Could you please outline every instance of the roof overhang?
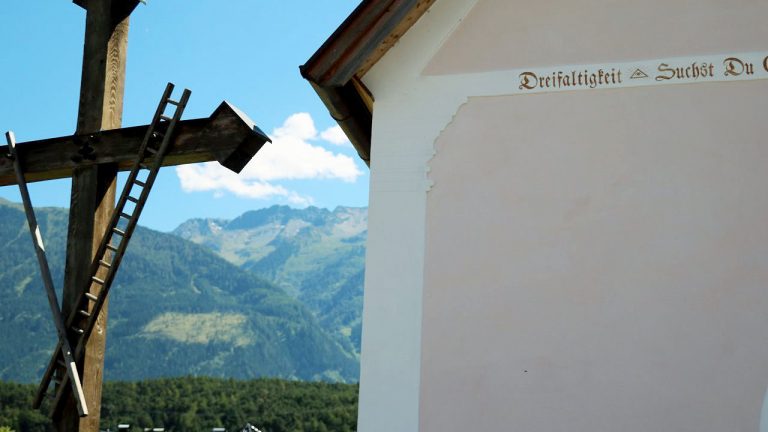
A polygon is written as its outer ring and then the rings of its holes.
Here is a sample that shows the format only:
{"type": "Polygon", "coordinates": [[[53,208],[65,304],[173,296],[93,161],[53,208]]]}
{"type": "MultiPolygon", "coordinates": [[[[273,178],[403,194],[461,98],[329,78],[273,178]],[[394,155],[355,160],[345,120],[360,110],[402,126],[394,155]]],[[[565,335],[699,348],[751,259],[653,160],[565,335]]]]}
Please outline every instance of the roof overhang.
{"type": "Polygon", "coordinates": [[[364,0],[309,60],[300,69],[302,76],[309,81],[334,118],[347,135],[361,158],[370,166],[371,137],[373,104],[374,97],[361,81],[363,77],[388,51],[411,26],[425,13],[435,0],[364,0]]]}

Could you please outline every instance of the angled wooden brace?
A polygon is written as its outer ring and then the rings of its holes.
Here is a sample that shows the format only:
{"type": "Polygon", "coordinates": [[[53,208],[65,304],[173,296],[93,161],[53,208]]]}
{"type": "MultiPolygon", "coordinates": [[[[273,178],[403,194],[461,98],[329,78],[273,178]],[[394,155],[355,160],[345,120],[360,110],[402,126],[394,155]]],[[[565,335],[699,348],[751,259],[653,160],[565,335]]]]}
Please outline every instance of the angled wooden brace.
{"type": "Polygon", "coordinates": [[[26,215],[27,220],[45,288],[59,340],[60,353],[63,359],[64,365],[69,382],[75,395],[79,415],[83,417],[89,415],[79,375],[67,335],[66,329],[53,283],[41,233],[38,225],[19,158],[16,152],[16,145],[14,133],[9,130],[6,135],[9,151],[9,156],[12,160],[26,215]]]}

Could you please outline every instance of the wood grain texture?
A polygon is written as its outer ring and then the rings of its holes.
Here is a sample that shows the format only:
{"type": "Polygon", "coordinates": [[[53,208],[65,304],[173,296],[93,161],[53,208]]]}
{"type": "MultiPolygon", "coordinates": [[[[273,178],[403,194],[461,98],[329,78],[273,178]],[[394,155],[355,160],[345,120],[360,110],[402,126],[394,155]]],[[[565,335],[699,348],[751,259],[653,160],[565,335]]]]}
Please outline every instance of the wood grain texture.
{"type": "MultiPolygon", "coordinates": [[[[85,289],[96,295],[101,285],[90,283],[90,267],[94,254],[109,224],[115,204],[117,171],[130,168],[135,162],[148,126],[121,129],[129,24],[129,16],[137,4],[137,0],[78,0],[76,4],[86,9],[85,39],[76,133],[72,136],[31,142],[17,146],[28,181],[38,181],[72,176],[72,182],[62,312],[65,320],[81,309],[92,310],[91,304],[78,304],[85,289]]],[[[217,160],[223,165],[238,173],[269,139],[247,116],[229,104],[223,103],[210,118],[181,122],[164,165],[217,160]]],[[[99,431],[108,306],[105,301],[97,318],[78,365],[89,413],[88,417],[79,417],[72,395],[64,387],[62,400],[52,411],[54,429],[61,431],[99,431]]],[[[0,158],[0,184],[14,184],[13,165],[0,158]]],[[[70,341],[75,340],[72,330],[68,330],[70,341]]],[[[75,327],[84,328],[78,321],[74,318],[75,327]]],[[[56,374],[61,377],[64,370],[56,370],[56,374]]]]}
{"type": "MultiPolygon", "coordinates": [[[[81,309],[92,310],[91,304],[78,305],[84,287],[96,296],[102,285],[90,283],[90,267],[94,254],[108,226],[115,204],[117,171],[121,169],[129,169],[136,161],[147,126],[121,129],[129,20],[129,16],[136,4],[131,0],[87,0],[87,8],[83,66],[77,128],[75,136],[37,141],[20,145],[17,149],[25,158],[25,170],[30,182],[72,176],[72,183],[64,291],[61,308],[65,318],[81,309]]],[[[165,165],[216,160],[238,173],[269,138],[244,114],[229,104],[223,103],[209,119],[194,120],[179,123],[170,154],[165,158],[165,165]]],[[[79,417],[71,393],[64,388],[61,402],[51,410],[56,431],[99,431],[108,306],[106,301],[97,318],[96,325],[87,342],[78,368],[83,382],[83,388],[90,413],[87,417],[79,417]]],[[[13,183],[5,177],[5,166],[0,162],[0,181],[13,183]]]]}
{"type": "MultiPolygon", "coordinates": [[[[121,127],[129,19],[127,16],[118,18],[112,10],[113,3],[117,4],[120,0],[89,0],[87,4],[86,27],[77,128],[77,133],[86,134],[121,127]]],[[[81,291],[87,284],[93,253],[107,227],[115,203],[117,167],[114,163],[77,167],[73,172],[62,309],[66,318],[82,306],[76,303],[81,297],[81,291]]],[[[57,430],[99,432],[106,332],[107,303],[99,315],[100,327],[88,340],[83,358],[79,365],[85,397],[90,412],[87,417],[79,417],[77,411],[72,410],[73,398],[71,393],[66,393],[63,403],[54,408],[53,422],[57,430]]]]}
{"type": "MultiPolygon", "coordinates": [[[[19,143],[16,148],[23,161],[27,182],[31,182],[70,177],[74,169],[90,164],[116,163],[119,170],[129,170],[136,159],[141,142],[149,126],[138,126],[124,129],[107,130],[92,134],[70,136],[19,143]],[[78,151],[85,140],[93,149],[92,160],[74,161],[82,156],[78,151]]],[[[223,102],[210,118],[179,121],[170,149],[163,162],[163,166],[212,161],[218,161],[231,170],[239,172],[269,138],[254,125],[249,119],[230,104],[223,102]]],[[[0,186],[15,184],[13,164],[5,158],[0,158],[0,186]]],[[[7,151],[7,146],[0,146],[0,155],[7,151]]]]}

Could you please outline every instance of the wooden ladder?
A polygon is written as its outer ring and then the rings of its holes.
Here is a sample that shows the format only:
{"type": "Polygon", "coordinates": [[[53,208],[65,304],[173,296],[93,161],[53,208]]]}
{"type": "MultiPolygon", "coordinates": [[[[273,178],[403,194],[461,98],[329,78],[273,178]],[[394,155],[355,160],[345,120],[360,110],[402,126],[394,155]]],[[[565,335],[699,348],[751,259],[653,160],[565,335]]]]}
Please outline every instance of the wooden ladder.
{"type": "MultiPolygon", "coordinates": [[[[129,174],[100,245],[96,250],[90,270],[90,277],[77,303],[78,307],[69,317],[66,323],[75,344],[74,358],[77,363],[81,360],[85,346],[95,326],[128,245],[168,149],[176,125],[182,115],[191,94],[186,88],[178,101],[170,99],[174,88],[173,83],[168,83],[157,110],[140,147],[138,157],[129,174]],[[171,116],[165,115],[165,110],[170,105],[176,108],[171,116]]],[[[55,412],[67,388],[68,374],[61,377],[58,381],[53,379],[55,372],[61,364],[61,348],[57,347],[49,363],[32,405],[38,409],[46,395],[52,396],[51,415],[55,412]],[[56,382],[55,394],[47,391],[51,382],[56,382]]]]}

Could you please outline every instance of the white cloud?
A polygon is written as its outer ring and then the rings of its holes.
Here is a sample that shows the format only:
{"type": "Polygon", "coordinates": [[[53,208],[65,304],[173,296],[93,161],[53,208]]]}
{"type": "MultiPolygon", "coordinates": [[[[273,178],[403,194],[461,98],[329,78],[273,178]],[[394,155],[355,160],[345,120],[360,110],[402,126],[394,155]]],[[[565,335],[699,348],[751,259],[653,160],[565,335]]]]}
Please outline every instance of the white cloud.
{"type": "Polygon", "coordinates": [[[239,175],[228,170],[215,162],[177,167],[176,171],[185,192],[210,191],[220,194],[227,192],[244,198],[265,199],[281,197],[292,203],[299,205],[308,205],[312,203],[311,197],[305,197],[278,184],[273,184],[282,180],[339,180],[351,183],[363,174],[352,157],[332,152],[322,147],[311,144],[310,141],[319,138],[334,143],[340,139],[332,127],[319,134],[310,115],[306,113],[297,113],[289,117],[282,126],[275,129],[271,135],[274,142],[265,145],[239,175]]]}
{"type": "Polygon", "coordinates": [[[320,134],[320,138],[332,144],[342,146],[352,146],[348,138],[341,128],[340,126],[336,125],[325,130],[320,134]]]}
{"type": "Polygon", "coordinates": [[[315,139],[317,135],[317,131],[314,124],[314,122],[309,113],[296,113],[287,118],[281,127],[276,128],[273,132],[273,136],[277,137],[284,136],[289,136],[304,140],[308,140],[315,139]]]}
{"type": "Polygon", "coordinates": [[[250,180],[236,175],[216,162],[210,162],[201,164],[178,166],[176,171],[181,183],[182,189],[186,192],[213,191],[218,194],[229,192],[244,198],[265,199],[280,197],[284,197],[295,203],[309,204],[308,199],[302,199],[296,194],[280,186],[257,180],[250,180]]]}

